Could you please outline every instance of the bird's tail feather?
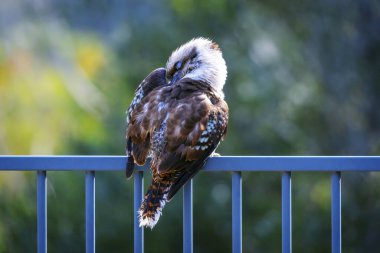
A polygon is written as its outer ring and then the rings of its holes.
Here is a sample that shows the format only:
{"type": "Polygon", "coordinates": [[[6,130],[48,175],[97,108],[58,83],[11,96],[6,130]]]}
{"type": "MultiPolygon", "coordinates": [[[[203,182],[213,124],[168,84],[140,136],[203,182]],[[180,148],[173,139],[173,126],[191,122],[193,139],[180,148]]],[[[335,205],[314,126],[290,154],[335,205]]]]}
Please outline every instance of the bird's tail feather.
{"type": "Polygon", "coordinates": [[[139,220],[139,225],[140,227],[144,226],[152,229],[158,221],[162,213],[162,209],[163,209],[167,201],[167,194],[170,189],[170,184],[165,182],[159,182],[152,180],[152,183],[149,188],[144,198],[140,208],[138,212],[139,220]]]}
{"type": "Polygon", "coordinates": [[[132,154],[132,142],[130,138],[128,138],[127,141],[127,149],[128,161],[127,159],[125,174],[126,172],[126,178],[130,178],[132,175],[134,171],[134,158],[132,154]]]}
{"type": "Polygon", "coordinates": [[[126,178],[129,179],[132,175],[134,171],[134,162],[135,162],[133,157],[134,156],[130,155],[129,154],[126,166],[126,178]]]}

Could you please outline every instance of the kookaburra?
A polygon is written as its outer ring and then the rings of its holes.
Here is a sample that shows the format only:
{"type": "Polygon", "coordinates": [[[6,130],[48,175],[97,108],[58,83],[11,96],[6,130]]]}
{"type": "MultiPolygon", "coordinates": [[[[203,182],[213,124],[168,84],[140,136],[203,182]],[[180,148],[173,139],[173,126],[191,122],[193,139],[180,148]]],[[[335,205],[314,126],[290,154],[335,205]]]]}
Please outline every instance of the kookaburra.
{"type": "Polygon", "coordinates": [[[144,198],[138,213],[140,226],[154,228],[160,216],[165,203],[169,201],[185,183],[191,179],[203,166],[207,158],[212,154],[227,131],[228,117],[228,107],[224,99],[223,87],[226,81],[227,73],[226,65],[219,47],[216,43],[204,38],[195,38],[178,48],[170,55],[165,68],[156,69],[143,80],[136,90],[135,96],[127,112],[127,148],[128,160],[126,172],[127,177],[132,176],[134,161],[139,165],[143,165],[148,157],[151,157],[150,166],[152,177],[152,182],[144,198]]]}

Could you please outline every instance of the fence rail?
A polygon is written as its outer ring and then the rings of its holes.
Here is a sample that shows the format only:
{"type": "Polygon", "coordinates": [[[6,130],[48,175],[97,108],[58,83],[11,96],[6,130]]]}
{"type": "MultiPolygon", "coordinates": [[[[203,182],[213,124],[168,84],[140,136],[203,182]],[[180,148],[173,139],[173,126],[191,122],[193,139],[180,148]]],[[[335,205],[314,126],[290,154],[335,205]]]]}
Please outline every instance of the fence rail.
{"type": "MultiPolygon", "coordinates": [[[[292,172],[303,171],[319,171],[330,172],[332,176],[331,187],[332,249],[332,253],[340,253],[342,240],[341,235],[341,173],[352,171],[380,171],[380,156],[349,156],[342,157],[332,156],[226,156],[210,158],[205,166],[203,171],[232,171],[232,249],[234,253],[242,252],[242,171],[261,171],[282,172],[282,253],[288,253],[292,252],[291,178],[292,172]]],[[[86,218],[86,253],[95,253],[95,177],[96,171],[121,171],[125,169],[126,157],[122,156],[0,156],[0,171],[37,171],[37,253],[47,253],[47,202],[46,185],[47,171],[83,171],[87,174],[85,178],[86,206],[85,210],[86,218]]],[[[184,186],[183,195],[183,252],[188,253],[193,253],[193,209],[192,180],[184,186]]],[[[143,187],[145,166],[136,166],[137,170],[134,176],[134,212],[136,214],[142,200],[144,191],[143,187]]],[[[134,226],[134,252],[139,253],[144,251],[144,230],[138,226],[138,219],[135,215],[134,226]]]]}

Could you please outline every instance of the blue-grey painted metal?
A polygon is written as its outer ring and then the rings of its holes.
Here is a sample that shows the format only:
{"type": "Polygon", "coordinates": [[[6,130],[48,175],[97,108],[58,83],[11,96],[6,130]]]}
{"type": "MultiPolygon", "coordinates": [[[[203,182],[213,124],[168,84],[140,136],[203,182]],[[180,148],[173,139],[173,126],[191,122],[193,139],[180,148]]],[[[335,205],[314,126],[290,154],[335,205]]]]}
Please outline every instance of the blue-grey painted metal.
{"type": "Polygon", "coordinates": [[[95,172],[93,171],[86,171],[85,180],[85,198],[86,206],[85,210],[86,228],[86,253],[95,253],[95,172]]]}
{"type": "Polygon", "coordinates": [[[186,253],[193,253],[193,192],[193,180],[190,180],[190,181],[186,183],[183,189],[183,252],[186,253]]]}
{"type": "Polygon", "coordinates": [[[333,172],[332,175],[332,195],[331,199],[332,203],[331,202],[332,210],[332,253],[341,253],[341,173],[339,172],[333,172]]]}
{"type": "MultiPolygon", "coordinates": [[[[291,171],[332,171],[332,253],[341,253],[341,172],[354,171],[380,171],[380,156],[294,156],[290,157],[282,156],[226,156],[209,158],[203,170],[208,171],[229,171],[234,170],[232,178],[232,205],[233,252],[242,252],[242,193],[241,171],[285,171],[282,176],[282,205],[283,231],[282,235],[283,243],[283,252],[291,252],[292,245],[291,222],[291,171]],[[340,172],[335,172],[338,167],[340,172]]],[[[95,171],[124,171],[127,157],[123,156],[0,156],[0,170],[19,171],[37,171],[37,243],[38,253],[47,253],[47,208],[46,185],[46,171],[64,171],[68,170],[91,171],[86,173],[86,252],[95,252],[95,175],[95,171]]],[[[136,215],[143,198],[143,171],[147,169],[149,162],[142,166],[136,166],[137,170],[135,174],[134,209],[136,215]]],[[[144,239],[143,229],[139,227],[137,218],[135,214],[134,228],[135,233],[134,242],[134,252],[144,252],[143,238],[144,239]]],[[[192,236],[192,221],[188,222],[188,207],[192,211],[192,202],[184,201],[184,222],[191,224],[190,231],[188,225],[184,225],[184,238],[192,236]]],[[[185,200],[187,195],[188,188],[185,187],[185,200]]],[[[184,245],[184,251],[188,248],[184,245]]],[[[190,240],[185,240],[184,244],[190,240]]]]}
{"type": "Polygon", "coordinates": [[[40,253],[46,253],[47,251],[47,184],[46,171],[40,170],[41,171],[37,171],[37,252],[40,253]]]}
{"type": "Polygon", "coordinates": [[[134,253],[143,253],[144,251],[144,231],[142,227],[139,227],[139,222],[138,218],[137,213],[140,207],[142,200],[143,200],[144,182],[143,172],[139,171],[134,173],[134,179],[134,253]]]}
{"type": "Polygon", "coordinates": [[[242,176],[240,171],[236,171],[232,172],[232,252],[235,253],[241,253],[242,251],[242,176]]]}
{"type": "Polygon", "coordinates": [[[292,219],[291,196],[291,173],[289,172],[283,172],[282,177],[282,252],[285,253],[291,253],[292,251],[292,219]]]}
{"type": "MultiPolygon", "coordinates": [[[[284,156],[225,156],[221,157],[212,157],[208,159],[203,171],[276,171],[280,172],[285,171],[327,171],[334,172],[338,167],[340,171],[380,171],[380,156],[297,156],[288,157],[284,156]]],[[[43,168],[47,170],[61,171],[66,170],[121,171],[125,170],[126,156],[0,156],[0,170],[19,170],[23,171],[30,170],[39,170],[43,168]]],[[[147,170],[149,163],[148,161],[144,166],[136,166],[136,170],[147,170]]]]}

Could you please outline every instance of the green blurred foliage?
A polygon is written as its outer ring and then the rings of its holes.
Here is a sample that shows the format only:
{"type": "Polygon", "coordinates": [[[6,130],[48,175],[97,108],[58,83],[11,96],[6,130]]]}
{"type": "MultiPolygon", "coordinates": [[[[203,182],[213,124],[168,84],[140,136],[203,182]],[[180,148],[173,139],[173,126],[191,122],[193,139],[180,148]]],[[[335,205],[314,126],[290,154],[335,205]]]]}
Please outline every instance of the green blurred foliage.
{"type": "MultiPolygon", "coordinates": [[[[230,108],[229,134],[218,150],[222,155],[378,155],[380,148],[380,49],[380,5],[378,1],[365,0],[359,1],[243,1],[209,0],[123,1],[43,0],[39,1],[5,0],[0,5],[0,154],[60,155],[65,154],[93,155],[97,154],[124,155],[125,111],[139,82],[153,69],[164,65],[171,51],[194,36],[210,37],[221,45],[229,70],[225,92],[230,108]]],[[[279,173],[243,173],[243,252],[281,252],[281,179],[279,173]]],[[[325,173],[293,173],[293,252],[330,252],[330,175],[325,173]]],[[[342,178],[343,248],[345,252],[379,252],[380,177],[378,173],[346,173],[342,178]]],[[[194,252],[231,252],[231,186],[229,173],[200,173],[194,180],[194,252]]],[[[48,172],[48,247],[51,252],[84,252],[84,174],[75,172],[48,172]]],[[[131,252],[133,248],[133,182],[125,180],[122,173],[97,173],[96,192],[97,252],[131,252]]],[[[0,178],[0,252],[34,252],[36,247],[35,174],[2,172],[0,178]]],[[[182,248],[182,197],[179,193],[165,208],[163,216],[155,229],[145,231],[145,252],[180,252],[182,248]]]]}

